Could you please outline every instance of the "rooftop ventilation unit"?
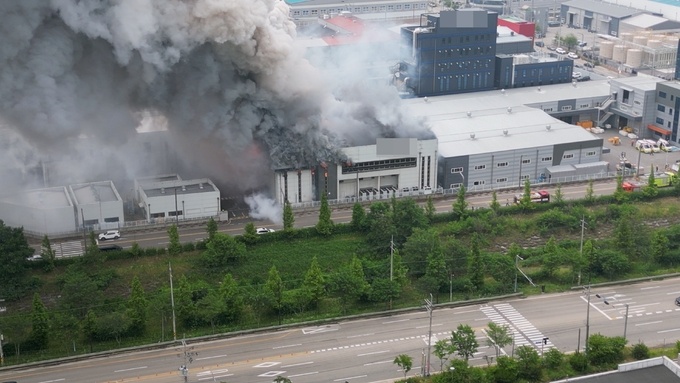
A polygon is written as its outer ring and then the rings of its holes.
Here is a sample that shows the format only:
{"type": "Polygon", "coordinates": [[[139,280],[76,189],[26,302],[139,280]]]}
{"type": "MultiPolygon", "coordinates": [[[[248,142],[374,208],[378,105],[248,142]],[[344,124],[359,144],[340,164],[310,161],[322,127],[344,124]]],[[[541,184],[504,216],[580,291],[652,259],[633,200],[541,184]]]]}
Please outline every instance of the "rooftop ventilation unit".
{"type": "Polygon", "coordinates": [[[161,188],[160,192],[162,193],[160,194],[165,194],[165,189],[163,188],[161,188]]]}
{"type": "Polygon", "coordinates": [[[427,102],[425,103],[429,102],[429,100],[427,96],[425,97],[424,98],[424,102],[427,102]]]}
{"type": "Polygon", "coordinates": [[[512,113],[512,107],[508,107],[507,109],[507,113],[509,114],[512,113]]]}
{"type": "Polygon", "coordinates": [[[203,188],[203,183],[199,183],[199,189],[203,189],[204,187],[203,188]]]}
{"type": "Polygon", "coordinates": [[[504,94],[505,94],[505,89],[501,89],[501,93],[504,94]]]}
{"type": "Polygon", "coordinates": [[[508,136],[509,133],[507,129],[505,129],[504,131],[503,129],[503,134],[504,136],[508,136]]]}
{"type": "Polygon", "coordinates": [[[546,127],[545,127],[547,131],[550,131],[551,129],[551,125],[546,125],[546,127]]]}
{"type": "Polygon", "coordinates": [[[471,117],[472,116],[472,112],[470,111],[469,111],[466,113],[468,117],[471,117]]]}
{"type": "Polygon", "coordinates": [[[541,92],[541,87],[538,87],[537,90],[539,92],[541,92]]]}
{"type": "Polygon", "coordinates": [[[186,186],[184,185],[182,185],[182,189],[181,187],[182,191],[186,191],[186,186]]]}
{"type": "Polygon", "coordinates": [[[470,137],[473,141],[475,138],[475,133],[470,133],[470,137]]]}

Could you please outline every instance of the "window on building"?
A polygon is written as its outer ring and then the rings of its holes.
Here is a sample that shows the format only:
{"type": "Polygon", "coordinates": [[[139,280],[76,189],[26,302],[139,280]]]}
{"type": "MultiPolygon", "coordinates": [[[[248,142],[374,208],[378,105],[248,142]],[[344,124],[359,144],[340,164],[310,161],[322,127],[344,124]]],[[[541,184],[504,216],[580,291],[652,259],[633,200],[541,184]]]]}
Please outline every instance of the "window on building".
{"type": "Polygon", "coordinates": [[[589,151],[584,155],[589,156],[594,156],[596,155],[596,151],[589,151]]]}
{"type": "Polygon", "coordinates": [[[498,164],[497,162],[497,167],[506,167],[510,164],[507,162],[499,162],[498,164]]]}
{"type": "Polygon", "coordinates": [[[462,173],[464,169],[462,168],[464,167],[455,167],[457,168],[452,168],[451,171],[452,175],[454,173],[462,173]]]}
{"type": "Polygon", "coordinates": [[[301,11],[297,10],[293,12],[293,15],[296,16],[300,16],[300,12],[301,11]]]}
{"type": "Polygon", "coordinates": [[[453,183],[455,184],[450,184],[450,189],[459,189],[462,185],[462,183],[453,183]]]}
{"type": "Polygon", "coordinates": [[[397,4],[396,6],[396,10],[400,10],[402,9],[402,5],[401,4],[397,4]]]}
{"type": "Polygon", "coordinates": [[[318,10],[311,10],[311,14],[314,15],[318,15],[318,10]]]}
{"type": "MultiPolygon", "coordinates": [[[[664,98],[664,100],[667,96],[667,94],[665,92],[661,91],[659,91],[658,95],[660,98],[664,98]]],[[[672,98],[671,99],[672,101],[672,98]]]]}
{"type": "Polygon", "coordinates": [[[474,181],[473,184],[475,186],[484,185],[485,183],[485,181],[483,180],[476,180],[478,181],[474,181]]]}
{"type": "Polygon", "coordinates": [[[563,159],[570,159],[574,157],[574,154],[564,154],[563,157],[563,159]]]}
{"type": "Polygon", "coordinates": [[[580,106],[579,104],[579,109],[585,109],[590,108],[590,105],[588,104],[581,104],[580,106]]]}
{"type": "Polygon", "coordinates": [[[570,105],[564,105],[566,106],[562,106],[561,110],[563,111],[567,111],[572,110],[572,106],[570,105]]]}
{"type": "Polygon", "coordinates": [[[552,112],[553,110],[553,108],[551,107],[549,108],[544,108],[544,110],[543,108],[544,112],[552,112]]]}
{"type": "Polygon", "coordinates": [[[484,165],[475,165],[474,168],[476,170],[482,170],[486,168],[486,167],[485,163],[484,165]]]}
{"type": "Polygon", "coordinates": [[[674,99],[674,95],[671,95],[670,98],[671,101],[675,100],[674,99]]]}
{"type": "Polygon", "coordinates": [[[531,163],[531,159],[522,159],[521,163],[524,164],[529,164],[531,163]]]}
{"type": "Polygon", "coordinates": [[[671,108],[669,108],[668,114],[672,115],[673,113],[673,109],[671,108]]]}
{"type": "Polygon", "coordinates": [[[661,112],[665,112],[665,106],[660,104],[657,105],[657,110],[661,112]]]}
{"type": "Polygon", "coordinates": [[[525,181],[529,179],[531,177],[528,175],[522,175],[520,178],[521,181],[525,181]]]}
{"type": "Polygon", "coordinates": [[[551,162],[553,159],[553,157],[551,156],[547,157],[543,157],[541,158],[541,162],[551,162]]]}
{"type": "Polygon", "coordinates": [[[508,181],[508,178],[506,177],[502,177],[504,178],[498,178],[496,179],[496,183],[504,183],[508,181]]]}
{"type": "Polygon", "coordinates": [[[657,116],[655,122],[658,124],[663,126],[664,124],[664,120],[662,118],[658,117],[657,116]]]}
{"type": "Polygon", "coordinates": [[[309,11],[307,10],[303,10],[302,13],[303,16],[307,16],[309,15],[309,11]]]}

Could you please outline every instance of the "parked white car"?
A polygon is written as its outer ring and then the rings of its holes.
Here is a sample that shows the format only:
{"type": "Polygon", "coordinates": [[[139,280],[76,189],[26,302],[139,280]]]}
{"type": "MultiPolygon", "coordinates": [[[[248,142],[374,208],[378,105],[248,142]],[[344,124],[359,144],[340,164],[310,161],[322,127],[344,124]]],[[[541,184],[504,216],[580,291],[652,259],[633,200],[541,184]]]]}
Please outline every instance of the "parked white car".
{"type": "Polygon", "coordinates": [[[578,79],[581,78],[582,74],[581,72],[573,72],[572,74],[572,78],[574,79],[578,79]]]}
{"type": "Polygon", "coordinates": [[[560,47],[558,47],[555,51],[557,52],[555,53],[562,54],[566,54],[567,52],[566,50],[560,47]]]}
{"type": "Polygon", "coordinates": [[[572,52],[569,52],[567,55],[568,58],[573,59],[574,59],[574,60],[579,58],[579,57],[576,53],[572,52]]]}
{"type": "Polygon", "coordinates": [[[99,234],[98,239],[100,240],[104,240],[117,239],[121,236],[119,231],[117,230],[110,230],[103,233],[99,234]]]}
{"type": "Polygon", "coordinates": [[[258,234],[265,234],[275,232],[275,230],[273,229],[262,227],[258,228],[256,230],[257,235],[258,234]]]}

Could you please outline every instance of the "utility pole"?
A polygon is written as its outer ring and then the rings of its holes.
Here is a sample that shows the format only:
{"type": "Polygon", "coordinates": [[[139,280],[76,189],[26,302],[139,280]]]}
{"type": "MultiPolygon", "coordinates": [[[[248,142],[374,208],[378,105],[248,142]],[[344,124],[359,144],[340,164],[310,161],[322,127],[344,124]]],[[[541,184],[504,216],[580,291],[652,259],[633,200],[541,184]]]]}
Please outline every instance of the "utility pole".
{"type": "Polygon", "coordinates": [[[169,263],[169,269],[170,287],[171,299],[172,317],[173,339],[175,341],[177,340],[176,333],[176,319],[175,312],[174,297],[173,284],[173,280],[171,266],[170,261],[169,263]]]}
{"type": "MultiPolygon", "coordinates": [[[[393,280],[393,261],[394,249],[394,245],[393,236],[391,237],[390,248],[390,282],[394,281],[393,280]]],[[[390,293],[390,299],[389,308],[392,309],[392,297],[390,293]]]]}
{"type": "Polygon", "coordinates": [[[425,372],[425,376],[430,376],[430,362],[431,348],[432,332],[432,328],[433,304],[433,297],[430,293],[430,299],[425,299],[426,307],[429,314],[429,320],[428,343],[428,347],[426,361],[425,372]]]}
{"type": "MultiPolygon", "coordinates": [[[[4,360],[3,345],[4,337],[1,331],[0,332],[0,366],[3,366],[4,364],[4,360]]],[[[6,311],[6,307],[2,306],[4,307],[0,307],[0,313],[6,311]]],[[[0,303],[4,302],[4,299],[0,299],[0,303]]]]}
{"type": "MultiPolygon", "coordinates": [[[[582,264],[583,250],[584,233],[585,223],[584,216],[582,216],[581,225],[581,233],[580,250],[580,254],[581,262],[579,262],[580,265],[582,264]]],[[[581,271],[582,266],[580,266],[579,265],[578,281],[577,285],[581,286],[581,277],[582,269],[581,271]]]]}
{"type": "Polygon", "coordinates": [[[585,354],[587,357],[588,353],[588,348],[589,340],[588,342],[589,332],[589,318],[591,294],[590,288],[590,284],[589,283],[586,290],[587,298],[587,318],[586,323],[585,344],[585,354]]]}
{"type": "Polygon", "coordinates": [[[193,357],[198,355],[198,352],[191,351],[195,348],[193,346],[187,349],[187,345],[185,340],[183,338],[182,343],[182,355],[176,355],[179,357],[183,357],[183,364],[178,369],[182,375],[185,383],[188,382],[188,365],[194,361],[193,357]]]}

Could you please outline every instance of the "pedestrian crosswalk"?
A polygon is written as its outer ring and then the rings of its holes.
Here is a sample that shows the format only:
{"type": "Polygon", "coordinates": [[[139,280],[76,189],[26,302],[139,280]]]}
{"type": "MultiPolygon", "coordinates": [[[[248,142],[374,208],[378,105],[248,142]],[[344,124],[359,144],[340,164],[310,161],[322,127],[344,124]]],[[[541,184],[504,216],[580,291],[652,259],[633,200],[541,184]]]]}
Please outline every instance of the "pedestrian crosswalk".
{"type": "Polygon", "coordinates": [[[514,341],[514,347],[529,346],[542,350],[547,350],[554,347],[553,343],[542,334],[538,329],[513,307],[509,304],[504,303],[491,306],[482,306],[481,311],[494,323],[503,326],[508,326],[512,334],[514,341]]]}
{"type": "Polygon", "coordinates": [[[53,250],[55,250],[55,258],[64,258],[80,256],[84,255],[84,246],[82,241],[78,240],[76,241],[69,241],[56,244],[53,246],[53,250]]]}

